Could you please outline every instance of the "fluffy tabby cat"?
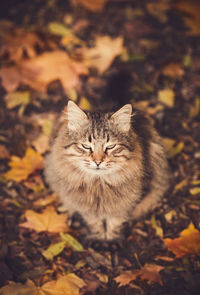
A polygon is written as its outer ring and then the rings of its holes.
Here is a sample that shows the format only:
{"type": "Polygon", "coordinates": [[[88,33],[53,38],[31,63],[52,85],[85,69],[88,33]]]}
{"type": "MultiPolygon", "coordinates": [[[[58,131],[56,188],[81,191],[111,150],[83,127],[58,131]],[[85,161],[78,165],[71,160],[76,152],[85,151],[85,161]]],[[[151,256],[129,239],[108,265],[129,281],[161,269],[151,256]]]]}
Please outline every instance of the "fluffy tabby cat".
{"type": "Polygon", "coordinates": [[[58,132],[55,137],[52,144],[51,151],[46,159],[45,168],[45,173],[46,179],[52,190],[58,194],[65,210],[67,210],[71,217],[75,212],[80,213],[87,224],[89,229],[88,236],[90,238],[106,240],[111,240],[119,237],[123,223],[127,221],[144,217],[146,213],[153,209],[163,196],[169,185],[169,171],[163,147],[161,143],[161,139],[155,130],[144,116],[137,112],[133,113],[131,104],[127,104],[117,111],[113,113],[93,112],[84,112],[73,102],[69,101],[63,113],[58,132]]]}

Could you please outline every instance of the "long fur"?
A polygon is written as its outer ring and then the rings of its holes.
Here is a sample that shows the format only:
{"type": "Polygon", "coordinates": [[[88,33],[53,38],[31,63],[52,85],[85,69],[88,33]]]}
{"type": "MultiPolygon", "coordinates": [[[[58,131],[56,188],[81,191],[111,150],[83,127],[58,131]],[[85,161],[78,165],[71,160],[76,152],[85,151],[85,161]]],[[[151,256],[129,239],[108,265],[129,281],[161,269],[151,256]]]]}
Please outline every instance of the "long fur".
{"type": "Polygon", "coordinates": [[[132,115],[132,109],[131,105],[126,105],[115,113],[100,113],[84,112],[77,107],[73,102],[69,102],[67,107],[61,117],[59,127],[52,143],[51,152],[47,155],[45,165],[45,177],[52,190],[57,193],[62,203],[64,209],[72,216],[75,212],[80,213],[88,225],[89,230],[88,237],[96,239],[111,240],[119,237],[123,223],[130,220],[144,217],[146,213],[153,209],[162,198],[169,185],[169,171],[164,149],[161,143],[161,139],[155,130],[144,116],[136,112],[132,115]]]}

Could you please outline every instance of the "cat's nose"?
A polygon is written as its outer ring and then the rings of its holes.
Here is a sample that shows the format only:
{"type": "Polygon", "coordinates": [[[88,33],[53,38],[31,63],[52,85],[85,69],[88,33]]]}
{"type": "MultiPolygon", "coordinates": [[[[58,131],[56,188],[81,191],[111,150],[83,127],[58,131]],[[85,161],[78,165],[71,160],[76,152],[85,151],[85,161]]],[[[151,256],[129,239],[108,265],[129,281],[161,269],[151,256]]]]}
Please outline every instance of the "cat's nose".
{"type": "Polygon", "coordinates": [[[100,165],[102,161],[99,159],[95,159],[94,161],[99,168],[99,164],[100,165]]]}

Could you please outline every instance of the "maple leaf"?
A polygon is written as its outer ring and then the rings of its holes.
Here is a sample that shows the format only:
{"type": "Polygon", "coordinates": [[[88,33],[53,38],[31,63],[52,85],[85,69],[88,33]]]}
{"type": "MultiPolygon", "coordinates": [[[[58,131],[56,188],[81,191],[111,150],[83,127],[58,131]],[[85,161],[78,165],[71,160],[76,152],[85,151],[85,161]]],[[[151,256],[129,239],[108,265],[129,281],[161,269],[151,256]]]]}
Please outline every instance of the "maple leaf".
{"type": "Polygon", "coordinates": [[[19,182],[28,178],[29,175],[35,171],[35,170],[40,169],[43,167],[43,158],[40,154],[36,152],[31,148],[29,146],[26,151],[25,155],[22,159],[16,156],[12,156],[9,165],[11,168],[5,175],[6,179],[13,180],[19,182]]]}
{"type": "Polygon", "coordinates": [[[191,222],[188,227],[188,228],[182,231],[179,238],[172,239],[168,238],[163,240],[165,244],[168,248],[171,251],[175,254],[177,258],[180,258],[186,255],[200,255],[200,233],[194,226],[192,222],[191,222]]]}
{"type": "Polygon", "coordinates": [[[72,4],[75,6],[80,5],[84,7],[90,11],[95,12],[101,12],[103,9],[105,5],[105,3],[109,0],[91,0],[93,1],[89,0],[71,0],[72,4]]]}
{"type": "Polygon", "coordinates": [[[84,281],[76,275],[72,273],[62,276],[56,280],[51,281],[46,283],[40,287],[36,286],[33,281],[29,280],[24,284],[21,283],[9,282],[9,284],[5,286],[0,289],[0,295],[48,295],[79,295],[79,290],[85,286],[86,285],[84,281]]]}
{"type": "Polygon", "coordinates": [[[71,59],[65,51],[58,50],[51,52],[47,52],[40,55],[31,59],[22,61],[20,64],[12,67],[5,67],[0,70],[0,76],[2,79],[2,85],[8,93],[16,90],[18,86],[22,83],[26,84],[33,88],[45,93],[47,85],[51,82],[59,79],[63,86],[66,91],[77,86],[79,82],[79,74],[87,75],[88,71],[87,67],[81,63],[71,59]]]}
{"type": "Polygon", "coordinates": [[[39,289],[37,287],[31,280],[26,280],[28,281],[24,284],[12,282],[12,281],[8,283],[9,284],[5,286],[0,289],[0,295],[23,295],[43,295],[43,293],[40,293],[39,289]]]}
{"type": "Polygon", "coordinates": [[[140,276],[140,278],[144,280],[145,279],[150,283],[159,283],[160,285],[164,285],[163,284],[160,273],[159,273],[164,267],[159,265],[153,264],[145,264],[144,267],[141,268],[139,276],[140,276]]]}
{"type": "Polygon", "coordinates": [[[9,54],[9,59],[13,61],[18,62],[23,59],[25,55],[31,58],[36,56],[35,46],[36,47],[43,48],[44,44],[37,35],[33,32],[29,32],[22,29],[17,28],[11,33],[13,34],[6,34],[3,45],[1,47],[0,51],[0,55],[3,55],[7,53],[9,54]]]}
{"type": "Polygon", "coordinates": [[[27,221],[19,225],[22,227],[32,229],[38,232],[45,231],[47,231],[53,233],[57,233],[65,231],[69,231],[69,229],[66,223],[67,215],[65,214],[59,214],[58,215],[53,206],[48,206],[42,213],[38,213],[32,210],[28,210],[25,212],[25,216],[27,220],[27,221]]]}
{"type": "Polygon", "coordinates": [[[149,284],[154,283],[158,283],[162,285],[163,285],[161,277],[159,273],[164,267],[159,265],[151,264],[146,264],[140,269],[125,271],[121,274],[115,278],[115,281],[120,284],[119,287],[129,284],[132,280],[136,280],[138,276],[139,277],[143,280],[147,280],[149,284]]]}
{"type": "Polygon", "coordinates": [[[130,283],[131,281],[136,279],[140,272],[139,268],[138,270],[131,270],[125,271],[114,279],[118,284],[119,282],[119,287],[124,286],[130,283]]]}
{"type": "Polygon", "coordinates": [[[42,286],[41,290],[44,291],[45,294],[52,295],[56,295],[60,294],[65,295],[79,295],[79,289],[84,287],[86,285],[84,281],[76,275],[72,273],[69,273],[68,275],[62,276],[55,281],[52,281],[48,282],[42,286]]]}
{"type": "Polygon", "coordinates": [[[107,70],[115,58],[117,56],[123,53],[124,49],[123,44],[123,39],[124,38],[120,37],[113,39],[108,36],[101,36],[96,38],[96,46],[93,48],[84,48],[83,51],[83,63],[88,67],[93,67],[97,68],[100,74],[107,70]]]}

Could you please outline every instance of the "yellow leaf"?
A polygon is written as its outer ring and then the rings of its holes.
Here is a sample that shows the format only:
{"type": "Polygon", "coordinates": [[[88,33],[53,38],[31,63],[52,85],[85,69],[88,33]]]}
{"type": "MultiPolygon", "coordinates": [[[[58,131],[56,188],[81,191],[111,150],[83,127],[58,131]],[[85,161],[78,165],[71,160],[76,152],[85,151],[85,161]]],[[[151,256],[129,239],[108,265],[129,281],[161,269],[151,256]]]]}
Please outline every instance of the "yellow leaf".
{"type": "Polygon", "coordinates": [[[92,48],[87,48],[83,49],[83,63],[88,67],[93,67],[97,68],[100,74],[101,74],[107,70],[110,66],[115,58],[117,56],[123,53],[124,49],[123,45],[123,41],[122,37],[118,37],[114,39],[113,39],[108,36],[101,36],[96,38],[96,46],[92,48]]]}
{"type": "Polygon", "coordinates": [[[171,251],[175,254],[177,258],[180,258],[186,255],[200,255],[200,233],[194,226],[192,222],[191,222],[187,229],[183,230],[180,234],[180,237],[175,239],[169,239],[171,238],[164,239],[164,242],[167,247],[171,251]]]}
{"type": "Polygon", "coordinates": [[[78,251],[81,252],[85,251],[82,245],[73,237],[69,234],[66,233],[66,234],[61,233],[60,235],[63,241],[65,241],[65,242],[67,246],[72,248],[74,251],[78,251]]]}
{"type": "Polygon", "coordinates": [[[169,107],[173,107],[174,105],[174,101],[175,95],[173,90],[169,89],[166,89],[158,91],[158,100],[164,104],[169,107]]]}
{"type": "Polygon", "coordinates": [[[30,93],[29,91],[25,91],[21,92],[20,91],[16,91],[16,92],[9,93],[6,95],[5,96],[5,100],[7,108],[10,109],[15,108],[15,107],[20,105],[24,105],[26,106],[30,101],[30,93]]]}
{"type": "Polygon", "coordinates": [[[42,251],[42,255],[48,260],[52,260],[55,256],[59,255],[64,249],[66,246],[66,242],[64,241],[60,241],[62,242],[59,242],[48,247],[46,250],[42,251]]]}
{"type": "Polygon", "coordinates": [[[41,287],[41,290],[44,291],[44,294],[53,295],[79,295],[79,291],[81,287],[82,288],[86,285],[85,282],[76,275],[72,273],[62,276],[55,281],[52,281],[48,282],[41,287]]]}
{"type": "Polygon", "coordinates": [[[70,29],[65,25],[61,23],[56,22],[52,22],[48,24],[48,28],[49,32],[55,35],[62,36],[67,36],[71,34],[72,34],[72,30],[70,29]]]}
{"type": "Polygon", "coordinates": [[[101,12],[103,10],[105,3],[109,0],[91,0],[93,1],[89,0],[72,0],[72,4],[76,6],[79,5],[83,6],[84,7],[90,11],[95,12],[101,12]]]}
{"type": "Polygon", "coordinates": [[[79,104],[79,107],[83,109],[84,110],[91,110],[91,105],[89,101],[86,99],[88,98],[82,97],[79,104]]]}
{"type": "Polygon", "coordinates": [[[155,229],[157,235],[161,237],[162,239],[163,235],[163,229],[159,226],[158,226],[156,222],[155,215],[152,215],[151,220],[150,219],[153,228],[155,229]]]}
{"type": "Polygon", "coordinates": [[[200,193],[200,187],[195,187],[190,189],[190,193],[191,195],[195,195],[200,193]]]}
{"type": "Polygon", "coordinates": [[[195,100],[194,104],[191,105],[189,111],[189,116],[190,118],[194,118],[199,114],[200,108],[200,98],[198,97],[196,97],[195,100]]]}
{"type": "Polygon", "coordinates": [[[53,233],[59,233],[65,231],[69,231],[69,229],[66,223],[67,215],[65,214],[59,214],[58,215],[53,206],[48,206],[42,213],[38,213],[32,210],[28,210],[25,212],[25,216],[27,220],[27,221],[19,225],[26,228],[32,229],[38,232],[45,231],[47,231],[53,233]]]}
{"type": "Polygon", "coordinates": [[[43,166],[43,158],[40,154],[36,152],[31,148],[29,146],[26,151],[24,158],[20,158],[16,156],[12,156],[9,165],[12,169],[5,174],[6,179],[13,180],[19,182],[28,178],[28,176],[32,173],[36,171],[34,170],[41,169],[43,166]]]}
{"type": "Polygon", "coordinates": [[[167,153],[167,157],[170,158],[174,157],[182,151],[184,147],[184,143],[183,142],[179,142],[176,146],[171,148],[167,153]]]}
{"type": "Polygon", "coordinates": [[[136,270],[129,270],[125,271],[114,279],[118,284],[119,282],[119,287],[124,286],[130,283],[131,281],[136,279],[140,272],[140,270],[138,269],[136,270]]]}

